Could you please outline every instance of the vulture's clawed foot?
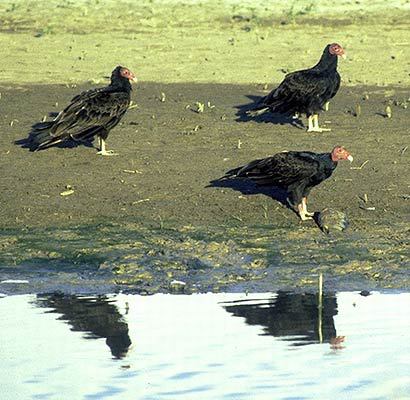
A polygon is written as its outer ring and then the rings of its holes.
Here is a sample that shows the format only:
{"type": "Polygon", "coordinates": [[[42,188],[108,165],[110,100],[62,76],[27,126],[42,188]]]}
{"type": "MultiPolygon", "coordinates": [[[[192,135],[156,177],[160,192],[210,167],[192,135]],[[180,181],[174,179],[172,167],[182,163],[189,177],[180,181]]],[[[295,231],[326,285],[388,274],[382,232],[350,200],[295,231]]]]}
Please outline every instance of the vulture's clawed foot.
{"type": "Polygon", "coordinates": [[[116,156],[120,154],[116,153],[112,150],[101,150],[97,152],[98,155],[107,156],[116,156]]]}
{"type": "MultiPolygon", "coordinates": [[[[309,215],[305,213],[300,213],[299,215],[302,221],[304,221],[311,220],[313,217],[313,215],[309,215]]],[[[311,214],[310,212],[309,214],[311,214]]]]}
{"type": "Polygon", "coordinates": [[[331,131],[331,128],[325,128],[315,127],[311,127],[313,128],[309,128],[308,127],[307,132],[326,132],[331,131]]]}

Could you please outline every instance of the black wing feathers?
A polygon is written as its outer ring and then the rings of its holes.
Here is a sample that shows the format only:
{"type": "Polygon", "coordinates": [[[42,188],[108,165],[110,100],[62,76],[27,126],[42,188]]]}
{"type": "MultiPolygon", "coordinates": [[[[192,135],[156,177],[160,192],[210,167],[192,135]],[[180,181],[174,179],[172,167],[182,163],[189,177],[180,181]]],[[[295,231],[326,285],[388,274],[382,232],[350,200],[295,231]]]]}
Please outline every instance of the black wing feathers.
{"type": "Polygon", "coordinates": [[[316,153],[302,152],[283,152],[267,158],[253,161],[244,166],[228,172],[227,176],[245,177],[250,179],[261,185],[276,185],[286,187],[302,180],[307,179],[317,174],[319,167],[319,162],[316,157],[316,153]]]}
{"type": "Polygon", "coordinates": [[[305,70],[292,73],[287,75],[282,83],[265,98],[263,104],[269,107],[273,112],[283,113],[302,112],[309,113],[320,110],[326,102],[336,94],[337,90],[333,85],[329,85],[329,78],[315,71],[309,70],[305,70]]]}
{"type": "Polygon", "coordinates": [[[38,123],[32,126],[32,130],[29,138],[32,150],[39,150],[45,148],[69,138],[77,140],[87,140],[96,135],[100,135],[106,137],[111,129],[117,125],[129,107],[130,99],[130,94],[123,91],[118,91],[110,87],[106,87],[83,92],[73,98],[70,104],[61,112],[57,116],[53,121],[38,123]]]}
{"type": "Polygon", "coordinates": [[[103,128],[110,131],[120,120],[123,115],[127,110],[129,105],[129,94],[122,92],[113,92],[96,90],[82,93],[74,98],[68,107],[58,115],[50,132],[52,136],[64,135],[66,137],[70,136],[76,139],[81,139],[83,133],[89,132],[90,128],[97,130],[103,128]]]}
{"type": "Polygon", "coordinates": [[[273,90],[255,106],[254,110],[248,111],[248,115],[254,116],[259,115],[269,110],[276,113],[288,114],[293,113],[304,113],[308,115],[315,114],[322,110],[325,103],[335,96],[340,86],[340,76],[337,71],[337,56],[331,55],[328,50],[328,45],[317,65],[311,68],[294,72],[287,74],[279,86],[273,90]]]}

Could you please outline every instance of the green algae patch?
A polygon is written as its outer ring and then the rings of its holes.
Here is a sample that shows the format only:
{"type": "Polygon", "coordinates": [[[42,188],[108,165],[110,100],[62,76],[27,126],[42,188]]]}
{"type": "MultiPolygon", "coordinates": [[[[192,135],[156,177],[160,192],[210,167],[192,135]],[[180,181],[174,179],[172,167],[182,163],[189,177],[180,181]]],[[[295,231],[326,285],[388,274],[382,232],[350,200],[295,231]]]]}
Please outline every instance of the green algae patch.
{"type": "Polygon", "coordinates": [[[0,274],[11,270],[18,275],[20,271],[35,271],[40,267],[44,277],[51,270],[58,290],[60,277],[68,286],[70,278],[77,288],[86,272],[88,281],[83,284],[82,291],[98,291],[92,282],[93,277],[117,290],[127,290],[143,293],[169,292],[176,293],[188,293],[210,291],[266,291],[281,289],[315,290],[319,273],[324,275],[326,288],[330,290],[344,290],[384,288],[409,288],[408,260],[402,256],[409,248],[407,233],[397,227],[390,228],[395,240],[388,240],[389,228],[378,228],[368,235],[364,232],[353,232],[336,238],[325,235],[318,230],[306,227],[284,228],[273,228],[269,226],[203,228],[186,227],[179,229],[153,229],[140,224],[127,222],[122,224],[92,225],[66,229],[29,230],[25,232],[2,232],[0,243],[12,243],[0,257],[0,274]]]}
{"type": "Polygon", "coordinates": [[[27,83],[54,83],[75,84],[82,81],[100,85],[116,64],[122,63],[133,69],[140,81],[178,82],[261,83],[280,82],[284,73],[314,65],[326,43],[338,41],[346,48],[348,60],[340,65],[344,85],[371,84],[410,85],[410,76],[405,72],[408,55],[408,21],[410,13],[408,5],[400,1],[378,2],[368,0],[343,2],[331,1],[313,2],[309,0],[274,2],[248,2],[207,0],[199,2],[161,1],[142,0],[137,2],[105,0],[97,1],[67,1],[63,0],[37,1],[13,0],[0,3],[0,44],[7,49],[7,57],[0,59],[0,77],[2,82],[27,83]]]}

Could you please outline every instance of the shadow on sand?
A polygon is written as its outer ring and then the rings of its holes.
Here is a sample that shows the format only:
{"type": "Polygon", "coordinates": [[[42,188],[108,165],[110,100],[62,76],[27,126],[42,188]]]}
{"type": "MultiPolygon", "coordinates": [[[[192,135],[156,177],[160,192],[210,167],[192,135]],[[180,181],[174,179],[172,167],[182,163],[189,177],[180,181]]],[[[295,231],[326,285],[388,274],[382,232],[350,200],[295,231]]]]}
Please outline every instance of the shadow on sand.
{"type": "Polygon", "coordinates": [[[221,178],[212,180],[207,187],[229,188],[237,191],[245,195],[251,195],[262,194],[271,198],[279,202],[283,205],[292,210],[287,201],[287,191],[283,189],[278,187],[266,186],[260,186],[255,183],[251,181],[238,178],[221,178]]]}
{"type": "MultiPolygon", "coordinates": [[[[261,186],[249,180],[244,179],[240,178],[227,178],[221,177],[221,178],[210,181],[206,187],[223,188],[229,188],[239,192],[244,195],[251,195],[262,194],[269,197],[274,200],[278,201],[280,203],[288,209],[292,211],[297,215],[298,215],[297,211],[290,206],[287,200],[288,194],[286,190],[282,188],[273,186],[261,186]]],[[[321,230],[320,224],[318,222],[319,212],[315,211],[312,219],[321,230]]]]}
{"type": "Polygon", "coordinates": [[[238,118],[235,120],[238,122],[245,122],[254,121],[260,123],[270,123],[274,124],[281,125],[289,124],[300,129],[305,129],[305,128],[301,120],[292,116],[284,114],[276,114],[271,112],[267,112],[261,115],[257,116],[251,116],[246,113],[255,108],[258,103],[260,103],[264,96],[247,95],[246,97],[252,102],[241,105],[234,106],[237,110],[236,115],[238,118]]]}

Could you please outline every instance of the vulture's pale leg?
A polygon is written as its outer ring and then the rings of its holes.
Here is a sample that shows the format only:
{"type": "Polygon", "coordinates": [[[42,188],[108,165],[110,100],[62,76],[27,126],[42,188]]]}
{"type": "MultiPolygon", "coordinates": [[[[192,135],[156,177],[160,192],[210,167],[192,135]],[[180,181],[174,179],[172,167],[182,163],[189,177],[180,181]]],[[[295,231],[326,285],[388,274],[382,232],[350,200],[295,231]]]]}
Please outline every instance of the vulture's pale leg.
{"type": "Polygon", "coordinates": [[[309,115],[311,116],[308,116],[308,127],[307,132],[310,132],[314,131],[313,119],[313,115],[309,115]]]}
{"type": "Polygon", "coordinates": [[[305,205],[302,199],[302,202],[295,207],[292,203],[289,198],[287,198],[287,202],[292,209],[297,212],[300,217],[302,221],[307,221],[305,220],[311,219],[311,216],[306,213],[305,205]]]}
{"type": "Polygon", "coordinates": [[[303,201],[302,203],[298,204],[298,207],[297,205],[299,215],[302,221],[305,221],[312,218],[312,217],[307,215],[305,209],[303,201]]]}
{"type": "Polygon", "coordinates": [[[307,132],[320,132],[329,131],[332,129],[326,128],[320,128],[318,122],[318,114],[315,114],[309,117],[308,118],[308,128],[307,132]]]}
{"type": "Polygon", "coordinates": [[[321,128],[319,127],[318,118],[318,114],[314,114],[313,117],[313,121],[314,125],[313,127],[313,131],[318,132],[331,131],[331,129],[329,128],[321,128]]]}
{"type": "Polygon", "coordinates": [[[307,197],[303,197],[302,199],[302,203],[304,210],[305,215],[309,217],[313,217],[314,215],[314,213],[310,212],[308,212],[307,207],[307,197]]]}
{"type": "Polygon", "coordinates": [[[324,110],[327,111],[329,110],[329,106],[330,102],[328,100],[324,105],[324,110]]]}
{"type": "Polygon", "coordinates": [[[106,147],[105,140],[100,137],[99,136],[100,147],[100,151],[96,153],[99,155],[108,156],[119,155],[112,150],[106,150],[106,147]]]}

